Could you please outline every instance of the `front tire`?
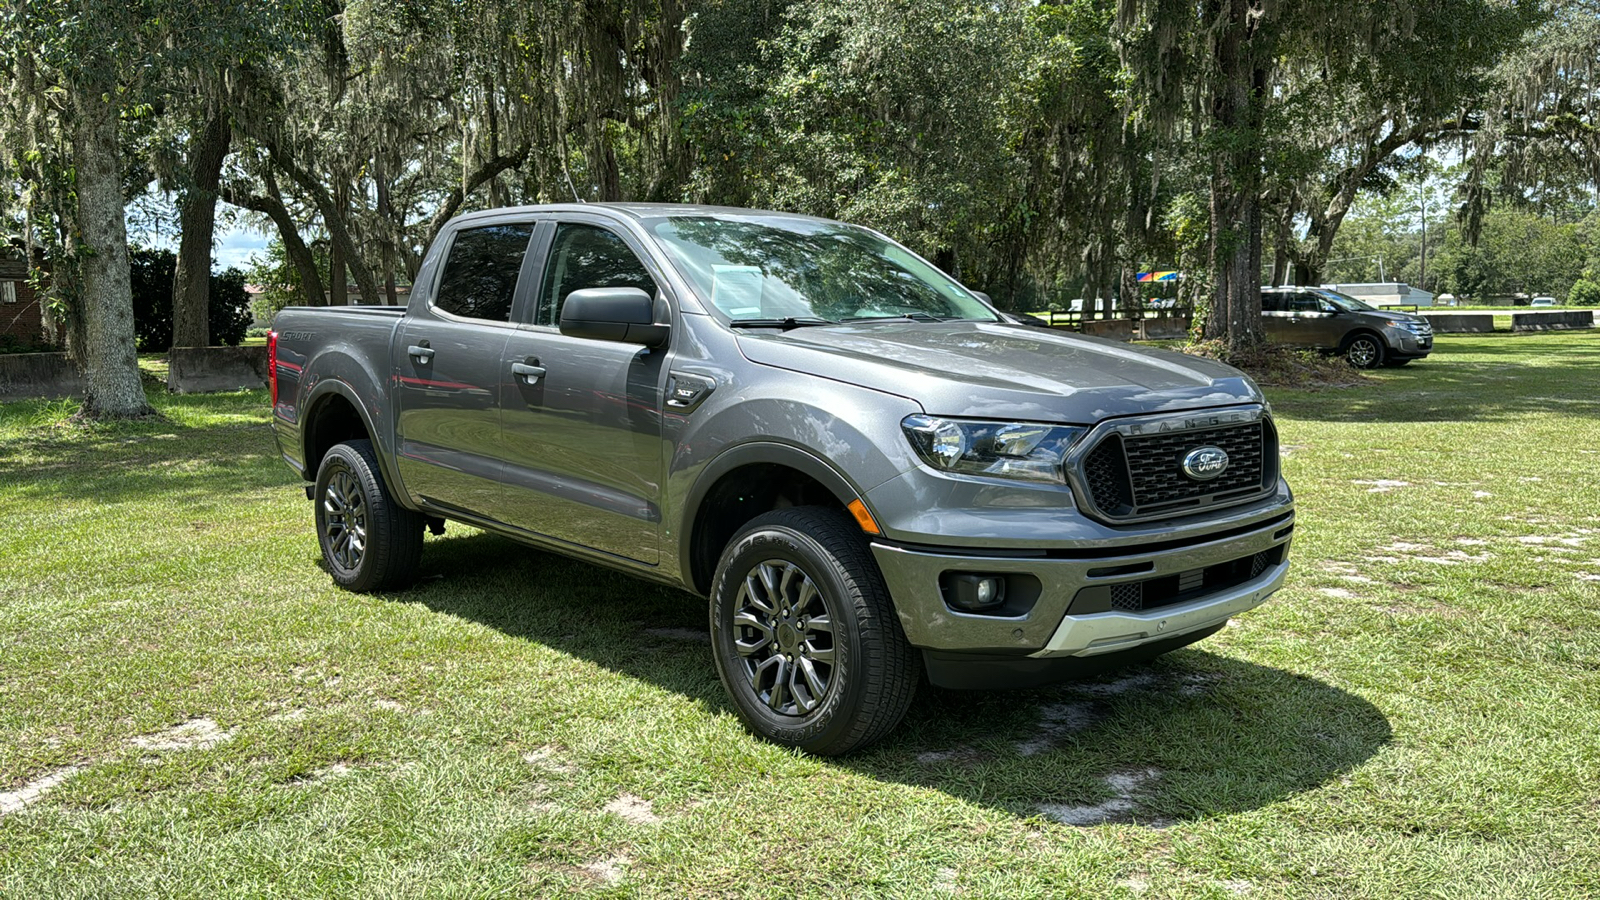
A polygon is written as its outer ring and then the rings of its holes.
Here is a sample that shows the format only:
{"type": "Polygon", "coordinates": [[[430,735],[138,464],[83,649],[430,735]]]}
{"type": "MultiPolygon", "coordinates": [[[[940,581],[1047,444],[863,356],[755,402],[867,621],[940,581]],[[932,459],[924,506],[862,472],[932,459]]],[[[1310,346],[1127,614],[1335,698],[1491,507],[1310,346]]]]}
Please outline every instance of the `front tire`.
{"type": "Polygon", "coordinates": [[[315,484],[315,520],[321,552],[334,581],[345,589],[361,593],[402,588],[413,582],[421,557],[424,521],[422,515],[401,506],[394,500],[382,478],[376,454],[369,440],[354,440],[334,445],[321,460],[315,484]]]}
{"type": "Polygon", "coordinates": [[[1360,332],[1351,337],[1346,343],[1343,354],[1348,363],[1358,369],[1373,369],[1383,364],[1386,355],[1384,343],[1377,335],[1365,332],[1360,332]]]}
{"type": "Polygon", "coordinates": [[[714,653],[720,678],[746,728],[765,739],[820,755],[841,755],[881,739],[900,722],[912,700],[920,675],[920,659],[907,642],[880,572],[858,527],[840,511],[817,507],[796,507],[762,514],[743,527],[723,551],[711,593],[710,611],[714,653]]]}

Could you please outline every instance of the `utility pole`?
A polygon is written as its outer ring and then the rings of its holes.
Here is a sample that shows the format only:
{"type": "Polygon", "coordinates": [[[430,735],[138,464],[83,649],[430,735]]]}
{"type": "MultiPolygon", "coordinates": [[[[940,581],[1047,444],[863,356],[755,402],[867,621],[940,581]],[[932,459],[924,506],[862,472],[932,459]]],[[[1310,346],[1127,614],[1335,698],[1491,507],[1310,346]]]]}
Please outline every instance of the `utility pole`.
{"type": "Polygon", "coordinates": [[[1426,275],[1427,253],[1428,246],[1427,241],[1427,197],[1424,186],[1423,192],[1419,196],[1419,208],[1421,215],[1421,255],[1419,267],[1419,288],[1426,291],[1426,275]]]}

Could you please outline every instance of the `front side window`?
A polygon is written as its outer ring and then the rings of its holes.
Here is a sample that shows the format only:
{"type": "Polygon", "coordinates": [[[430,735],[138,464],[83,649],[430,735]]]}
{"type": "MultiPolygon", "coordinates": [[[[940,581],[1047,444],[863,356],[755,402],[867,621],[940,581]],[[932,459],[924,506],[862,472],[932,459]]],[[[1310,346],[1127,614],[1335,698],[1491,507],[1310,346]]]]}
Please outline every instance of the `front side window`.
{"type": "Polygon", "coordinates": [[[1315,295],[1307,293],[1297,293],[1292,296],[1290,309],[1297,314],[1320,313],[1323,305],[1315,295]]]}
{"type": "Polygon", "coordinates": [[[453,315],[496,322],[509,322],[515,290],[533,227],[532,223],[513,223],[459,231],[452,243],[433,303],[434,308],[453,315]]]}
{"type": "Polygon", "coordinates": [[[839,223],[783,215],[674,216],[646,223],[671,254],[676,265],[720,314],[732,321],[803,318],[829,322],[936,318],[996,321],[995,313],[959,284],[902,247],[866,229],[839,223]]]}
{"type": "Polygon", "coordinates": [[[548,260],[536,316],[536,324],[559,326],[561,309],[568,295],[577,290],[592,288],[635,287],[655,296],[657,285],[645,266],[619,235],[598,226],[576,223],[565,223],[558,226],[548,260]]]}

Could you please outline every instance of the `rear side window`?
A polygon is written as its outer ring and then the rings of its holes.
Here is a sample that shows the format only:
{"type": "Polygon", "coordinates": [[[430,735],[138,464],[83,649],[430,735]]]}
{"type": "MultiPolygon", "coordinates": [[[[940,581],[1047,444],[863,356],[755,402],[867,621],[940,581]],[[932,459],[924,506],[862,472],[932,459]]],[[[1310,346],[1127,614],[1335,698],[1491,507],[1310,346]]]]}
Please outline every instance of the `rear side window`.
{"type": "Polygon", "coordinates": [[[1285,298],[1283,293],[1274,291],[1262,291],[1262,307],[1264,312],[1283,311],[1286,309],[1285,298]]]}
{"type": "Polygon", "coordinates": [[[561,307],[569,293],[580,289],[610,287],[637,287],[653,295],[657,292],[656,283],[643,264],[621,237],[603,228],[586,224],[566,223],[558,226],[547,265],[536,318],[538,324],[555,326],[559,324],[561,307]]]}
{"type": "Polygon", "coordinates": [[[500,322],[509,322],[516,285],[533,228],[532,223],[516,223],[465,230],[458,232],[452,243],[433,303],[436,309],[458,316],[500,322]]]}

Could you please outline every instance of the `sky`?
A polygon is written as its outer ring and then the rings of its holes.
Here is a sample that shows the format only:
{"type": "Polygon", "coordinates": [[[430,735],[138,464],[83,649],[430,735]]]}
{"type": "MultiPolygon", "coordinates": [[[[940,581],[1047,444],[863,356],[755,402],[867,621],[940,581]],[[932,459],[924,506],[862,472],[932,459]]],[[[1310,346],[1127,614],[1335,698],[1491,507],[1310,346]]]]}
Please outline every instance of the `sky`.
{"type": "MultiPolygon", "coordinates": [[[[218,204],[213,255],[213,272],[220,272],[234,266],[248,271],[252,254],[263,255],[269,239],[265,233],[252,227],[224,204],[218,204]]],[[[128,206],[126,219],[130,243],[142,246],[177,250],[179,232],[176,211],[170,196],[146,195],[128,206]]]]}

